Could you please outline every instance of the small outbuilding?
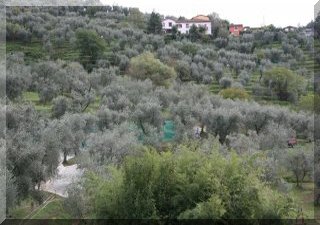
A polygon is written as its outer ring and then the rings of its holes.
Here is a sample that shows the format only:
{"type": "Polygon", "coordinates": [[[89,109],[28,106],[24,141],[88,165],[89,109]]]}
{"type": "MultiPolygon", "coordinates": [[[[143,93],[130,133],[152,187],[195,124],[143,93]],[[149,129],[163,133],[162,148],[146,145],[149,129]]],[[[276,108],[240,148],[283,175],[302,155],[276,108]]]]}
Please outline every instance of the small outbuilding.
{"type": "Polygon", "coordinates": [[[293,148],[296,144],[297,146],[297,139],[294,137],[292,137],[288,139],[287,144],[288,142],[288,147],[291,148],[293,148]]]}

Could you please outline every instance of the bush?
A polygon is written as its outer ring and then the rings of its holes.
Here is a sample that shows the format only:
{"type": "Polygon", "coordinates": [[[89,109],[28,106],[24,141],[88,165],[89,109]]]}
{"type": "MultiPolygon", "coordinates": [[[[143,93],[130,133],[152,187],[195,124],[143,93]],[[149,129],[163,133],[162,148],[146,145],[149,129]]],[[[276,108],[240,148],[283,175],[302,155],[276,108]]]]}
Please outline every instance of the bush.
{"type": "Polygon", "coordinates": [[[148,52],[147,52],[135,57],[133,57],[130,61],[129,70],[128,74],[133,77],[141,80],[150,79],[153,83],[154,84],[158,86],[169,86],[169,81],[174,78],[176,74],[173,68],[168,66],[164,64],[158,59],[156,59],[152,53],[148,52]]]}
{"type": "Polygon", "coordinates": [[[220,49],[221,48],[226,48],[226,47],[228,44],[228,40],[227,38],[223,38],[219,37],[220,38],[216,38],[214,41],[215,46],[220,49]]]}
{"type": "Polygon", "coordinates": [[[274,92],[278,96],[279,100],[286,101],[291,100],[292,101],[296,100],[296,95],[298,96],[304,91],[305,91],[306,86],[306,82],[304,78],[294,73],[294,72],[283,67],[277,67],[270,70],[266,71],[263,78],[263,82],[264,86],[269,88],[269,90],[274,92]]]}
{"type": "Polygon", "coordinates": [[[314,155],[312,150],[299,147],[300,148],[291,149],[286,158],[284,163],[287,168],[291,173],[292,171],[292,177],[293,175],[297,187],[302,188],[301,183],[303,183],[304,179],[312,177],[313,165],[313,159],[314,155]]]}
{"type": "Polygon", "coordinates": [[[176,65],[175,69],[177,73],[178,78],[182,81],[190,81],[191,79],[191,73],[190,64],[188,62],[181,60],[179,60],[176,65]]]}
{"type": "Polygon", "coordinates": [[[6,94],[9,99],[12,100],[16,98],[21,96],[23,91],[25,88],[24,81],[23,83],[23,78],[16,76],[12,75],[8,75],[6,78],[6,94]]]}
{"type": "Polygon", "coordinates": [[[314,112],[318,113],[320,112],[320,108],[319,104],[320,100],[320,97],[317,93],[316,95],[312,94],[309,94],[305,96],[301,96],[300,100],[298,105],[299,109],[309,111],[316,111],[314,112]]]}
{"type": "Polygon", "coordinates": [[[39,94],[40,102],[43,104],[45,104],[49,102],[53,99],[58,95],[60,90],[59,89],[58,85],[54,84],[48,85],[50,84],[46,83],[42,85],[44,86],[39,87],[39,94]]]}
{"type": "Polygon", "coordinates": [[[93,30],[80,29],[76,31],[76,49],[80,51],[79,60],[85,68],[89,71],[91,71],[93,66],[100,55],[102,54],[106,47],[104,40],[93,30]]]}
{"type": "Polygon", "coordinates": [[[239,80],[241,84],[245,86],[248,85],[248,84],[250,80],[250,75],[247,71],[243,70],[243,72],[242,70],[239,76],[239,80]]]}
{"type": "Polygon", "coordinates": [[[232,78],[224,77],[220,79],[219,83],[221,88],[225,89],[226,88],[230,88],[232,86],[232,82],[233,82],[232,78]]]}
{"type": "Polygon", "coordinates": [[[245,90],[238,88],[229,88],[222,90],[219,94],[224,98],[235,99],[246,100],[250,98],[250,96],[245,90]]]}
{"type": "Polygon", "coordinates": [[[67,112],[70,107],[70,106],[71,103],[69,99],[63,96],[59,96],[53,100],[52,113],[52,117],[56,118],[60,118],[61,117],[67,112]]]}

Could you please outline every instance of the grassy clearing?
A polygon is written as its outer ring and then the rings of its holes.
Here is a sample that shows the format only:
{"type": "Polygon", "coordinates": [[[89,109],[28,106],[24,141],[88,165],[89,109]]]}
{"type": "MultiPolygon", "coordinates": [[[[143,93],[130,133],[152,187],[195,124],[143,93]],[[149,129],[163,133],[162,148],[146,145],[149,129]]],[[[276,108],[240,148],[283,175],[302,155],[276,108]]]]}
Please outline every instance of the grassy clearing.
{"type": "Polygon", "coordinates": [[[43,50],[43,47],[41,42],[36,41],[28,43],[19,42],[15,41],[9,41],[7,42],[6,43],[6,50],[7,54],[9,54],[13,52],[23,52],[25,56],[25,60],[26,64],[29,64],[40,59],[41,59],[45,58],[46,54],[46,51],[43,50]]]}
{"type": "MultiPolygon", "coordinates": [[[[24,92],[22,97],[23,97],[24,100],[33,104],[38,112],[41,112],[46,114],[50,114],[51,112],[52,107],[52,103],[42,104],[40,101],[40,99],[38,93],[34,92],[24,92]]],[[[89,105],[85,112],[91,113],[95,112],[99,109],[100,105],[100,99],[101,98],[97,97],[94,102],[89,105]]]]}
{"type": "Polygon", "coordinates": [[[44,192],[43,192],[45,197],[44,198],[45,200],[49,198],[51,199],[47,202],[40,205],[34,200],[30,197],[21,202],[20,205],[19,205],[12,209],[9,213],[8,218],[19,219],[27,219],[25,218],[32,219],[71,219],[71,216],[67,213],[63,207],[63,198],[59,196],[50,193],[44,192]]]}
{"type": "MultiPolygon", "coordinates": [[[[8,218],[20,219],[24,219],[26,217],[39,206],[38,202],[33,199],[32,197],[29,197],[19,203],[17,206],[11,209],[8,214],[8,218]]],[[[48,198],[52,195],[51,193],[43,192],[42,192],[44,196],[44,200],[48,198]]]]}
{"type": "Polygon", "coordinates": [[[6,52],[9,54],[13,52],[23,52],[25,55],[25,60],[26,64],[29,64],[36,61],[45,59],[50,58],[53,60],[60,59],[68,61],[76,61],[79,57],[79,52],[74,49],[71,45],[71,44],[67,42],[63,43],[59,46],[54,46],[52,51],[48,51],[43,48],[43,44],[41,40],[34,39],[30,42],[25,43],[16,41],[10,41],[6,42],[6,52]]]}
{"type": "Polygon", "coordinates": [[[315,209],[317,210],[319,210],[319,208],[316,209],[314,206],[314,183],[310,182],[311,183],[303,183],[302,185],[302,189],[294,188],[293,187],[292,193],[299,207],[302,208],[303,215],[305,219],[314,219],[315,217],[315,209]]]}
{"type": "Polygon", "coordinates": [[[27,199],[21,202],[19,206],[17,206],[9,211],[8,218],[21,219],[25,218],[28,214],[32,212],[36,206],[32,207],[33,203],[34,205],[34,200],[30,199],[32,198],[27,198],[27,199]]]}
{"type": "Polygon", "coordinates": [[[32,219],[71,219],[71,217],[65,210],[63,206],[63,199],[60,197],[56,197],[56,198],[47,204],[44,208],[40,208],[31,218],[32,219]]]}
{"type": "Polygon", "coordinates": [[[96,97],[95,101],[89,105],[85,112],[89,112],[90,113],[95,112],[99,109],[100,105],[100,97],[96,97]]]}
{"type": "Polygon", "coordinates": [[[40,99],[38,93],[34,92],[24,92],[23,95],[23,99],[28,102],[32,103],[35,107],[35,109],[39,112],[46,113],[44,114],[49,114],[51,112],[52,104],[44,104],[40,103],[40,99]]]}
{"type": "Polygon", "coordinates": [[[34,92],[24,92],[23,94],[23,98],[28,101],[30,101],[34,103],[38,104],[40,99],[38,93],[34,92]]]}

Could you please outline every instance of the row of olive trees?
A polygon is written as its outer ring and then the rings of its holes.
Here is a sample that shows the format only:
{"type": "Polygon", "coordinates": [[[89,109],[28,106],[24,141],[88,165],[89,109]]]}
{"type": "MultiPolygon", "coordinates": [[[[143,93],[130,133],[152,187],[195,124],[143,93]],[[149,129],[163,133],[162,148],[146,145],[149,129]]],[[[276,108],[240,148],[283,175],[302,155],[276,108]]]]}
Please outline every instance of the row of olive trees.
{"type": "Polygon", "coordinates": [[[100,164],[106,160],[116,161],[117,154],[122,156],[134,149],[129,147],[133,142],[153,145],[157,147],[161,146],[163,131],[163,121],[172,119],[175,129],[175,143],[187,138],[195,138],[194,127],[199,126],[202,130],[202,138],[208,135],[217,136],[222,144],[228,144],[228,137],[237,134],[245,135],[248,139],[253,131],[257,137],[255,150],[280,149],[287,146],[287,139],[293,136],[297,136],[306,139],[313,140],[313,119],[310,114],[292,112],[285,108],[270,106],[263,106],[253,102],[249,102],[225,100],[217,96],[212,96],[205,91],[202,86],[191,84],[175,84],[168,88],[155,86],[151,80],[144,81],[134,80],[127,77],[121,77],[111,76],[105,87],[101,91],[100,109],[92,115],[93,126],[97,133],[92,135],[93,139],[88,141],[89,152],[99,151],[91,154],[100,164]],[[128,140],[128,144],[122,141],[120,145],[109,140],[110,136],[117,140],[122,138],[128,140]],[[102,147],[111,145],[109,149],[102,147]]]}
{"type": "MultiPolygon", "coordinates": [[[[242,127],[246,144],[253,140],[251,130],[257,129],[253,135],[259,134],[260,141],[251,143],[251,149],[271,149],[278,150],[285,147],[285,140],[291,132],[286,126],[295,125],[296,132],[301,132],[308,128],[308,115],[297,115],[272,107],[251,107],[252,114],[244,115],[250,103],[240,108],[243,103],[223,100],[219,98],[211,98],[198,88],[190,86],[184,87],[177,85],[168,91],[163,88],[154,89],[151,82],[137,82],[124,79],[120,80],[117,79],[111,83],[110,88],[114,86],[113,90],[104,89],[115,95],[111,96],[106,95],[104,104],[107,108],[101,108],[96,115],[88,114],[67,114],[58,120],[48,121],[39,117],[32,107],[26,106],[8,106],[7,111],[7,130],[8,134],[7,143],[7,178],[8,188],[7,193],[8,207],[13,206],[17,202],[30,194],[41,200],[36,189],[41,181],[45,181],[54,175],[62,153],[64,161],[68,155],[79,155],[80,165],[95,170],[109,162],[117,163],[122,162],[127,155],[137,155],[136,150],[143,144],[159,146],[163,116],[160,111],[163,106],[176,111],[174,102],[188,102],[194,105],[176,106],[181,110],[176,112],[175,120],[177,137],[182,136],[179,132],[185,132],[195,142],[192,129],[194,124],[203,123],[206,127],[206,131],[212,135],[218,132],[220,143],[223,137],[230,132],[241,132],[239,120],[243,120],[244,125],[248,126],[248,133],[244,132],[246,128],[242,127]],[[140,99],[141,94],[150,92],[150,97],[140,99]],[[244,121],[253,118],[256,114],[256,120],[244,121]],[[128,97],[127,102],[123,101],[124,96],[128,97]],[[190,110],[185,110],[185,106],[189,106],[190,110]],[[239,112],[232,110],[232,108],[239,109],[239,112]],[[261,113],[254,113],[260,108],[261,113]],[[122,90],[117,94],[115,89],[122,90]],[[284,119],[288,113],[290,118],[284,119]],[[267,118],[270,114],[274,118],[267,118]],[[213,112],[210,107],[216,108],[213,112]],[[253,145],[260,142],[259,146],[253,145]],[[156,103],[158,97],[160,103],[156,103]],[[180,119],[180,125],[176,122],[180,119]],[[90,158],[94,163],[90,163],[90,158]],[[270,124],[272,120],[274,125],[270,124]]],[[[298,163],[303,156],[294,155],[287,160],[290,165],[298,166],[297,170],[293,170],[298,182],[306,176],[298,163]]],[[[241,154],[245,151],[241,143],[235,143],[240,140],[232,141],[231,135],[224,138],[230,141],[230,146],[241,154]]],[[[271,172],[264,175],[269,176],[271,172]]]]}
{"type": "MultiPolygon", "coordinates": [[[[46,33],[52,33],[44,37],[44,46],[49,47],[48,51],[54,51],[55,47],[59,47],[59,43],[69,42],[76,44],[76,48],[82,51],[79,60],[87,70],[104,65],[118,66],[122,72],[126,70],[128,66],[129,59],[145,50],[154,51],[161,49],[165,46],[165,37],[152,34],[144,34],[141,29],[134,26],[124,28],[123,23],[116,23],[120,21],[126,21],[125,19],[113,18],[114,14],[130,16],[132,10],[124,14],[125,10],[122,8],[116,10],[100,7],[89,8],[82,14],[83,8],[70,8],[62,7],[56,9],[59,17],[54,19],[52,10],[46,8],[39,10],[31,10],[28,8],[21,10],[24,13],[16,13],[8,12],[8,20],[13,23],[18,24],[23,24],[28,27],[25,21],[31,20],[34,27],[42,26],[46,33]],[[105,48],[102,40],[112,49],[103,55],[102,53],[105,48]],[[110,14],[108,18],[93,15],[99,15],[98,12],[110,14]],[[86,33],[78,30],[80,28],[84,28],[91,31],[86,33]],[[96,50],[92,49],[87,43],[91,43],[96,46],[96,50]],[[97,55],[90,54],[90,52],[97,52],[97,55]],[[46,25],[42,25],[44,21],[48,21],[46,25]],[[62,41],[54,41],[62,38],[62,41]],[[85,15],[91,15],[89,18],[85,15]]],[[[273,63],[280,63],[293,69],[300,69],[298,65],[302,58],[302,53],[300,47],[304,45],[308,42],[307,38],[300,35],[289,35],[276,29],[266,28],[266,31],[261,31],[250,34],[244,34],[240,39],[228,37],[226,47],[227,53],[221,53],[218,61],[224,64],[224,70],[228,67],[234,71],[238,76],[243,69],[249,70],[256,69],[255,62],[259,67],[261,59],[269,60],[273,63]],[[269,50],[267,44],[281,42],[283,50],[275,48],[269,50]],[[258,59],[253,51],[254,46],[260,46],[266,49],[259,53],[258,59]],[[250,57],[239,57],[239,53],[247,53],[250,57]]],[[[221,77],[220,70],[217,72],[213,67],[212,58],[205,57],[208,62],[196,60],[192,66],[193,58],[190,59],[186,56],[179,60],[177,71],[186,64],[191,64],[182,73],[182,80],[194,80],[198,82],[211,83],[215,77],[218,82],[221,77]]],[[[195,45],[188,43],[182,47],[184,55],[195,54],[203,49],[207,49],[210,47],[199,44],[195,45]]],[[[150,18],[155,17],[156,13],[153,13],[150,18]]],[[[180,46],[175,46],[181,50],[180,46]]],[[[169,61],[173,61],[170,56],[169,61]]],[[[158,32],[148,32],[151,33],[160,33],[158,32]]]]}
{"type": "MultiPolygon", "coordinates": [[[[217,53],[213,50],[208,49],[199,51],[193,58],[184,56],[183,52],[176,49],[165,48],[158,51],[160,62],[153,54],[149,52],[126,59],[126,64],[123,68],[129,76],[140,79],[151,79],[155,85],[168,87],[171,82],[175,79],[183,81],[190,81],[194,80],[198,83],[212,83],[214,79],[219,81],[221,88],[227,88],[232,87],[241,88],[248,85],[250,81],[251,74],[255,66],[254,59],[249,55],[231,52],[221,51],[217,53]],[[223,74],[226,66],[239,73],[238,78],[234,79],[229,75],[225,77],[223,74]],[[220,62],[213,62],[216,58],[220,62]],[[175,61],[171,60],[175,57],[175,61]]],[[[69,63],[61,60],[55,61],[39,62],[30,67],[24,65],[23,55],[19,54],[13,54],[8,57],[7,72],[7,95],[10,99],[14,99],[22,95],[22,92],[26,90],[35,91],[39,93],[40,103],[46,103],[50,102],[55,98],[62,95],[68,95],[72,101],[72,108],[80,112],[86,110],[89,105],[93,102],[97,93],[106,83],[102,80],[105,73],[110,73],[119,74],[121,68],[117,67],[111,67],[103,69],[95,69],[89,74],[79,63],[69,63]]],[[[280,100],[290,101],[297,103],[300,96],[306,93],[306,80],[300,75],[283,67],[275,67],[261,72],[260,83],[254,86],[253,93],[258,96],[275,96],[280,100]]],[[[59,98],[60,102],[64,100],[64,105],[68,105],[66,99],[59,98]]]]}

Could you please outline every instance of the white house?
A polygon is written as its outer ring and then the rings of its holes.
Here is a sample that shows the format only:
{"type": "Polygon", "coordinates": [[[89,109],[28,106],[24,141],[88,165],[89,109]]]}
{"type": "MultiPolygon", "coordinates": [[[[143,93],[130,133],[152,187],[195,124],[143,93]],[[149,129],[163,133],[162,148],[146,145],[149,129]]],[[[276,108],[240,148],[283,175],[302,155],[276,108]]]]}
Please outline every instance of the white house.
{"type": "Polygon", "coordinates": [[[312,28],[305,28],[304,27],[303,32],[307,37],[313,37],[314,35],[314,29],[312,28]]]}
{"type": "Polygon", "coordinates": [[[288,32],[293,32],[297,31],[297,27],[292,26],[288,26],[284,28],[283,27],[283,31],[287,33],[288,32]]]}
{"type": "Polygon", "coordinates": [[[211,27],[211,23],[210,19],[206,16],[199,15],[189,20],[176,20],[170,19],[168,18],[162,21],[162,26],[164,31],[167,33],[171,32],[172,28],[172,27],[176,26],[178,30],[181,34],[188,34],[190,29],[192,25],[194,25],[198,27],[204,27],[206,31],[206,34],[210,35],[212,34],[211,27]]]}
{"type": "Polygon", "coordinates": [[[166,19],[162,21],[162,27],[165,31],[170,30],[171,30],[173,26],[176,26],[176,21],[172,19],[166,19]]]}

